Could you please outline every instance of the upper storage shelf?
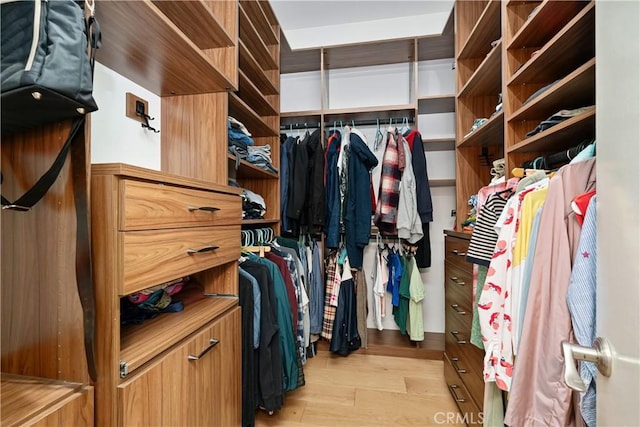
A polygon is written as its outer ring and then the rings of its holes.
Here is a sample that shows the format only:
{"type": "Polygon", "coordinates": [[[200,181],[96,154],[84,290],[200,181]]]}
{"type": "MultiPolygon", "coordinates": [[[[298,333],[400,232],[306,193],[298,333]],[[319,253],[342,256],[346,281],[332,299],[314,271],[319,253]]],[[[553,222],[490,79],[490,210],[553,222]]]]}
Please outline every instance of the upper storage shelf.
{"type": "MultiPolygon", "coordinates": [[[[131,1],[100,1],[98,5],[103,42],[102,47],[97,50],[96,58],[99,62],[157,95],[162,96],[226,91],[235,87],[232,81],[221,71],[228,68],[223,63],[218,63],[207,54],[207,50],[234,46],[237,42],[235,33],[227,31],[228,15],[238,16],[227,9],[234,9],[235,2],[211,2],[197,1],[181,2],[161,1],[160,7],[150,0],[131,1]],[[215,7],[209,7],[210,3],[222,3],[215,7]],[[218,12],[225,16],[215,16],[218,12]]],[[[230,60],[225,55],[221,55],[219,61],[230,60]]]]}
{"type": "Polygon", "coordinates": [[[595,2],[593,1],[568,23],[550,40],[540,50],[538,54],[522,65],[520,69],[514,73],[513,77],[508,81],[508,85],[515,85],[525,83],[547,83],[567,74],[566,71],[575,69],[595,56],[595,2]]]}
{"type": "Polygon", "coordinates": [[[457,55],[459,59],[482,57],[488,53],[491,49],[491,42],[500,38],[500,0],[490,0],[474,26],[468,38],[457,55]]]}

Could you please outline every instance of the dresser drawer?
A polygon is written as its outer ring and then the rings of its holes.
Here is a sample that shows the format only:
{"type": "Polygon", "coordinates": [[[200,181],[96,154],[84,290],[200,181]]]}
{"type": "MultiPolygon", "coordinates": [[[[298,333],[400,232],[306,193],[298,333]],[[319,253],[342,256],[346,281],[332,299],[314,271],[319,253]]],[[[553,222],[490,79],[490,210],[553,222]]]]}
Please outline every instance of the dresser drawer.
{"type": "Polygon", "coordinates": [[[482,416],[480,408],[483,404],[483,401],[478,404],[473,400],[469,391],[465,385],[461,380],[459,375],[447,355],[445,353],[444,362],[444,370],[445,380],[452,397],[456,403],[460,411],[463,416],[463,420],[469,425],[482,425],[482,416]]]}
{"type": "Polygon", "coordinates": [[[122,198],[119,229],[123,231],[159,229],[199,226],[240,224],[242,220],[242,213],[241,200],[239,196],[194,189],[127,179],[120,182],[122,198]]]}
{"type": "Polygon", "coordinates": [[[469,342],[469,331],[464,331],[454,335],[448,329],[445,339],[445,351],[450,360],[455,367],[461,379],[478,405],[483,405],[482,398],[484,389],[483,370],[483,364],[484,352],[469,342]],[[463,340],[464,344],[460,344],[463,340]]]}
{"type": "Polygon", "coordinates": [[[472,264],[466,261],[466,253],[468,248],[469,242],[468,240],[449,236],[445,236],[445,260],[453,264],[462,270],[472,275],[472,264]]]}
{"type": "Polygon", "coordinates": [[[473,291],[472,276],[467,272],[458,268],[453,264],[445,261],[445,293],[449,294],[461,304],[462,304],[469,308],[472,306],[473,296],[473,291]]]}
{"type": "Polygon", "coordinates": [[[223,226],[219,227],[204,227],[162,230],[134,231],[120,233],[123,257],[122,266],[122,284],[121,295],[126,295],[169,280],[187,275],[229,262],[239,258],[240,254],[239,238],[240,234],[240,226],[223,226]]]}
{"type": "Polygon", "coordinates": [[[472,322],[473,313],[470,304],[462,301],[458,298],[453,297],[451,292],[447,292],[445,295],[445,321],[448,326],[449,322],[453,322],[461,328],[465,330],[470,330],[472,322]]]}

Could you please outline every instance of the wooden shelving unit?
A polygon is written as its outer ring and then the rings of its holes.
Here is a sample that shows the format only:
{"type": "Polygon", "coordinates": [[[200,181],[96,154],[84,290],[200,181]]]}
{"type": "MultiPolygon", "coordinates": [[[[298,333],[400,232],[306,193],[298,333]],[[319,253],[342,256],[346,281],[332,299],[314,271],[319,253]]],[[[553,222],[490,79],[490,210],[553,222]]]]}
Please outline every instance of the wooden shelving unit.
{"type": "Polygon", "coordinates": [[[185,22],[199,22],[198,30],[194,31],[196,39],[192,40],[168,17],[164,15],[163,10],[175,11],[175,5],[163,5],[162,9],[150,1],[107,1],[100,4],[100,26],[109,29],[109,37],[103,37],[102,47],[97,50],[96,60],[157,95],[164,96],[223,91],[236,88],[236,80],[232,72],[226,72],[227,68],[225,61],[235,63],[235,48],[222,52],[223,61],[216,62],[209,58],[206,50],[227,48],[230,42],[225,35],[234,34],[223,26],[223,21],[211,13],[204,2],[190,2],[180,19],[175,18],[184,29],[185,22]],[[185,64],[189,64],[189,73],[184,72],[185,64]]]}
{"type": "Polygon", "coordinates": [[[460,148],[476,146],[489,146],[487,145],[500,146],[503,144],[504,127],[504,112],[500,112],[490,119],[487,122],[472,133],[468,134],[458,141],[457,148],[460,148]]]}
{"type": "Polygon", "coordinates": [[[595,1],[554,1],[546,0],[541,2],[529,4],[509,3],[504,8],[508,23],[504,37],[506,65],[504,73],[505,113],[505,136],[506,168],[510,170],[533,158],[562,151],[595,137],[595,110],[591,110],[565,121],[529,138],[525,136],[542,121],[559,111],[591,106],[595,105],[595,1]],[[535,94],[534,99],[528,100],[535,94]]]}
{"type": "MultiPolygon", "coordinates": [[[[267,1],[240,0],[238,5],[239,25],[239,38],[238,42],[239,58],[239,92],[229,94],[228,114],[242,122],[252,135],[255,145],[270,145],[271,161],[275,168],[279,170],[280,156],[280,143],[279,139],[280,127],[280,43],[281,29],[267,1]]],[[[228,154],[228,167],[229,177],[234,178],[241,186],[261,195],[264,199],[267,206],[265,218],[251,223],[243,222],[242,225],[263,224],[270,226],[279,234],[280,194],[278,174],[267,171],[243,160],[236,171],[235,166],[235,156],[228,154]]]]}

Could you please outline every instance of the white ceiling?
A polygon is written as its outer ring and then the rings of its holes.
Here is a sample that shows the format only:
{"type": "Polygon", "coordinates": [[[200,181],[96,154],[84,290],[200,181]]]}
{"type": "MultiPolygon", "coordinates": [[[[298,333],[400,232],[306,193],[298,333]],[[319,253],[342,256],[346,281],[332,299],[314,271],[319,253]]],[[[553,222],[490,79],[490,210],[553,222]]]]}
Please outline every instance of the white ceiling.
{"type": "Polygon", "coordinates": [[[269,0],[292,49],[300,49],[399,38],[429,35],[440,33],[453,7],[454,0],[363,0],[359,1],[347,0],[269,0]]]}

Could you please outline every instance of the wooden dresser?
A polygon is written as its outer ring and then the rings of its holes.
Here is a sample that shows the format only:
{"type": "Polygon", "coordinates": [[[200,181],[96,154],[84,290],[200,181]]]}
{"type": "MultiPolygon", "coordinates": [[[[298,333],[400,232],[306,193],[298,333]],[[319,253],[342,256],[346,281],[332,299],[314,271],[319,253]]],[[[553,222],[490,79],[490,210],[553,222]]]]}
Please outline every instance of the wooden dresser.
{"type": "Polygon", "coordinates": [[[482,371],[484,352],[470,342],[470,336],[472,320],[473,295],[472,282],[472,264],[467,262],[465,258],[470,238],[470,234],[451,231],[445,231],[445,259],[444,263],[445,279],[445,358],[444,366],[446,383],[465,420],[469,424],[481,424],[482,419],[479,415],[483,407],[484,384],[482,371]]]}
{"type": "Polygon", "coordinates": [[[97,307],[96,352],[98,356],[98,380],[96,384],[96,425],[113,426],[148,425],[239,425],[241,417],[241,329],[238,302],[238,274],[237,261],[240,255],[241,202],[238,189],[208,182],[122,164],[93,164],[91,177],[93,258],[97,307]],[[185,304],[182,312],[162,314],[141,324],[121,326],[120,298],[136,292],[187,275],[202,287],[195,302],[185,304]],[[226,295],[216,297],[212,293],[226,295]]]}

